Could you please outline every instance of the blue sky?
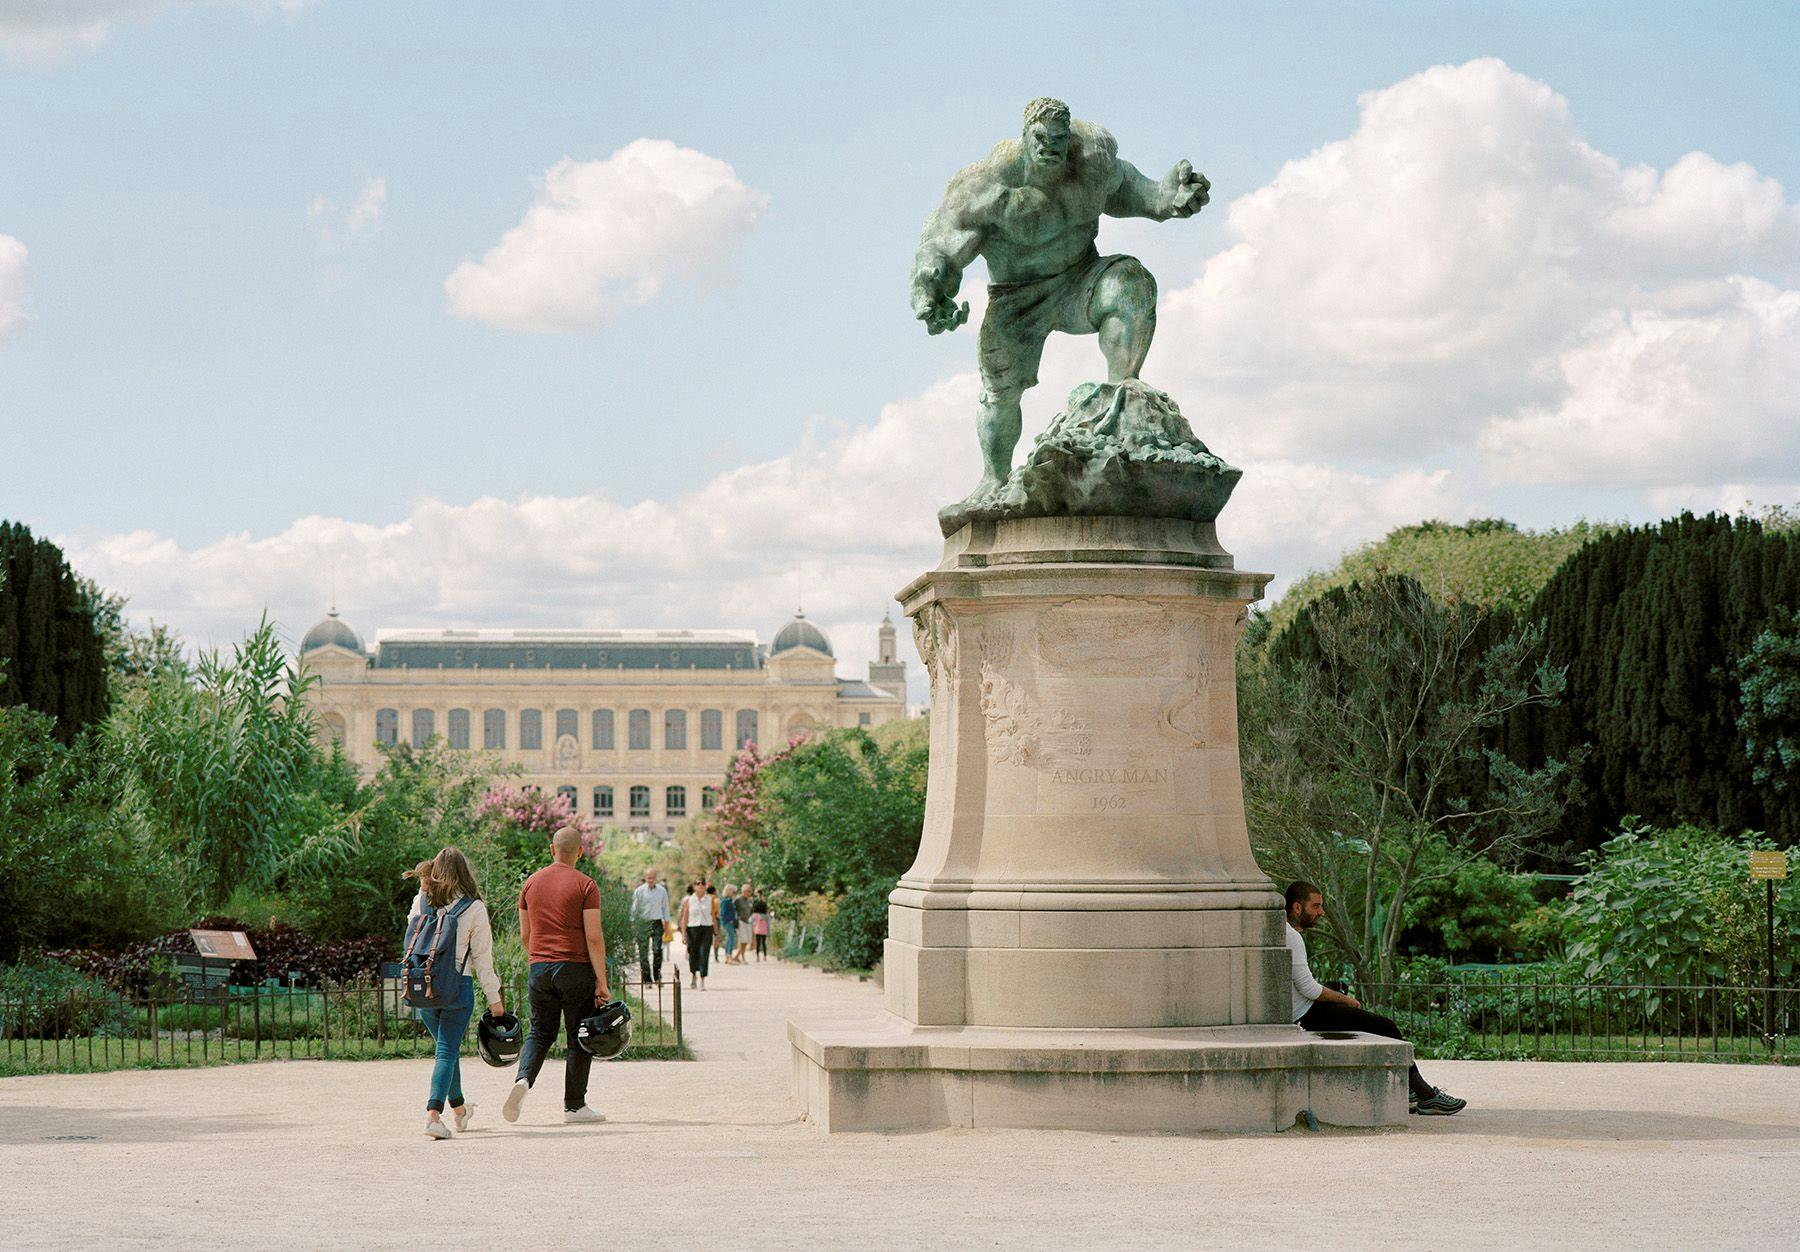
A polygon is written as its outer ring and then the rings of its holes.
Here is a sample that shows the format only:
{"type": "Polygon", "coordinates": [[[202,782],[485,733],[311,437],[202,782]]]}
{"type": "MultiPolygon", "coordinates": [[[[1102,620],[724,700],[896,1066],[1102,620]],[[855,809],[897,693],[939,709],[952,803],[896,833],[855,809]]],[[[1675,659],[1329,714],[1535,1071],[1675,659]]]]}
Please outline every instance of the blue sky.
{"type": "MultiPolygon", "coordinates": [[[[860,654],[885,595],[931,557],[934,479],[908,499],[904,429],[880,433],[884,405],[929,441],[940,428],[905,406],[962,406],[974,335],[929,337],[910,319],[905,280],[919,225],[950,173],[1011,133],[1026,99],[1054,93],[1119,136],[1122,152],[1154,177],[1185,155],[1214,181],[1214,205],[1191,223],[1108,225],[1101,244],[1137,252],[1192,315],[1170,315],[1149,363],[1218,451],[1289,489],[1247,509],[1302,511],[1310,490],[1383,497],[1383,505],[1315,527],[1248,523],[1239,561],[1292,577],[1415,512],[1500,512],[1532,524],[1800,495],[1793,435],[1769,427],[1788,337],[1784,296],[1800,283],[1791,189],[1800,183],[1795,6],[1413,4],[647,5],[78,0],[84,30],[48,23],[42,0],[0,0],[0,233],[26,250],[0,338],[0,512],[62,540],[134,605],[202,640],[230,638],[265,603],[297,634],[333,587],[360,626],[539,622],[774,626],[798,593],[860,654]],[[1467,71],[1393,107],[1446,111],[1444,167],[1473,134],[1519,135],[1470,180],[1468,204],[1493,204],[1508,154],[1580,142],[1624,170],[1668,171],[1696,151],[1711,162],[1653,209],[1655,228],[1601,231],[1642,188],[1582,181],[1545,251],[1555,281],[1513,289],[1493,256],[1470,255],[1469,300],[1530,310],[1544,290],[1546,329],[1419,339],[1416,328],[1461,316],[1434,305],[1380,354],[1319,340],[1253,363],[1230,325],[1313,325],[1334,317],[1328,289],[1282,295],[1264,272],[1237,288],[1217,258],[1236,245],[1266,258],[1345,219],[1291,214],[1287,166],[1365,133],[1358,185],[1332,193],[1386,207],[1408,205],[1405,168],[1438,163],[1428,144],[1394,159],[1358,98],[1490,59],[1505,73],[1467,71]],[[695,255],[601,325],[548,333],[452,312],[444,282],[522,223],[558,161],[596,164],[643,138],[729,165],[737,208],[671,245],[695,255]],[[1677,429],[1661,467],[1557,473],[1548,484],[1508,462],[1504,442],[1595,419],[1597,388],[1628,412],[1642,376],[1677,429]],[[1638,345],[1603,340],[1608,316],[1632,333],[1648,318],[1682,318],[1697,343],[1762,326],[1744,356],[1681,366],[1698,379],[1773,370],[1744,400],[1733,450],[1688,446],[1734,436],[1681,407],[1638,345]],[[1516,394],[1482,382],[1440,439],[1404,433],[1448,379],[1513,373],[1539,381],[1516,394]],[[768,556],[677,549],[700,533],[665,521],[711,508],[729,530],[762,537],[768,556]],[[1233,202],[1273,186],[1263,218],[1241,225],[1233,202]],[[1555,112],[1531,101],[1536,84],[1566,101],[1567,136],[1555,112]],[[428,555],[415,546],[433,518],[452,518],[428,555]],[[596,549],[573,537],[598,525],[619,533],[596,549]],[[1742,226],[1740,246],[1703,248],[1742,226]]],[[[957,434],[935,450],[946,481],[975,477],[974,439],[957,434]]],[[[1050,373],[1027,402],[1028,434],[1054,413],[1062,392],[1050,373]]],[[[1359,225],[1308,266],[1379,250],[1359,225]]],[[[1534,157],[1519,186],[1569,186],[1534,157]]],[[[1067,380],[1086,367],[1092,341],[1066,345],[1067,380]]],[[[1319,189],[1330,175],[1301,167],[1289,183],[1319,189]]],[[[1353,306],[1370,280],[1349,274],[1340,290],[1353,306]]],[[[1430,194],[1464,195],[1446,175],[1430,194]]]]}

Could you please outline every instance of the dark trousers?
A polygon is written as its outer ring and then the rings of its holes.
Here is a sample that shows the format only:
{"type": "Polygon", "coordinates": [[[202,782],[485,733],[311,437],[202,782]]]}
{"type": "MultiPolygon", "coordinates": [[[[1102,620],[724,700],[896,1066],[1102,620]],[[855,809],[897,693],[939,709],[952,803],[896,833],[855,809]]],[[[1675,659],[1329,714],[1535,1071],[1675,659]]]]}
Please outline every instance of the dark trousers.
{"type": "Polygon", "coordinates": [[[690,962],[690,973],[698,977],[704,977],[708,975],[713,936],[713,926],[687,926],[686,931],[686,939],[690,962]]]}
{"type": "MultiPolygon", "coordinates": [[[[1311,1031],[1356,1031],[1398,1040],[1403,1037],[1396,1023],[1390,1018],[1361,1009],[1319,1000],[1314,1002],[1313,1006],[1297,1022],[1302,1028],[1311,1031]]],[[[1409,1070],[1409,1084],[1413,1093],[1421,1099],[1427,1099],[1437,1090],[1424,1080],[1415,1063],[1409,1070]]]]}
{"type": "Polygon", "coordinates": [[[564,1097],[565,1110],[576,1110],[585,1104],[592,1057],[576,1043],[580,1021],[594,1012],[597,986],[594,970],[587,962],[533,963],[530,967],[528,987],[532,1028],[521,1052],[518,1076],[532,1086],[556,1038],[559,1023],[566,1029],[566,1048],[564,1097]]]}
{"type": "Polygon", "coordinates": [[[663,920],[641,920],[637,937],[637,955],[643,982],[659,982],[661,977],[663,920]]]}
{"type": "Polygon", "coordinates": [[[758,933],[754,935],[754,953],[760,957],[766,956],[768,935],[763,933],[758,933]]]}

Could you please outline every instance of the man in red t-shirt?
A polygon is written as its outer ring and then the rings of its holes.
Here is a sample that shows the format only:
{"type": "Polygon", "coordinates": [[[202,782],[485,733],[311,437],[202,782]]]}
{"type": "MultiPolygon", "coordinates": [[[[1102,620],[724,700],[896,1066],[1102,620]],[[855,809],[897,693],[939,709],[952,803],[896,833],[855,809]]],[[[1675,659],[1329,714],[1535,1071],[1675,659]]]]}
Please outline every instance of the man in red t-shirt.
{"type": "Polygon", "coordinates": [[[598,888],[590,877],[573,868],[582,851],[580,835],[573,827],[564,826],[552,836],[553,862],[529,876],[519,896],[520,935],[528,956],[531,1031],[521,1053],[517,1077],[502,1109],[506,1121],[514,1122],[556,1036],[559,1020],[564,1024],[567,1036],[564,1101],[566,1123],[604,1122],[604,1116],[585,1103],[591,1058],[576,1042],[580,1021],[610,999],[598,888]]]}

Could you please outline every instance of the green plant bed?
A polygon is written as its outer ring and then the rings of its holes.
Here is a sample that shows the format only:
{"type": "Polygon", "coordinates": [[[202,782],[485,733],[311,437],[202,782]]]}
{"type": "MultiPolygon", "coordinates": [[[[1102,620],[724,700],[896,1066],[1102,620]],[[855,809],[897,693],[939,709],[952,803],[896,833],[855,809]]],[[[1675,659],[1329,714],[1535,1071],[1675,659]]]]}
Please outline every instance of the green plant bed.
{"type": "Polygon", "coordinates": [[[833,973],[839,973],[862,977],[872,977],[874,972],[873,967],[847,967],[838,965],[828,952],[801,952],[795,949],[785,949],[778,953],[779,958],[786,962],[833,973]]]}
{"type": "Polygon", "coordinates": [[[1800,1065],[1800,1047],[1789,1041],[1778,1041],[1779,1051],[1773,1051],[1759,1038],[1695,1038],[1691,1036],[1581,1035],[1543,1038],[1529,1033],[1472,1037],[1426,1043],[1414,1041],[1419,1059],[1600,1062],[1607,1061],[1646,1061],[1800,1065]]]}

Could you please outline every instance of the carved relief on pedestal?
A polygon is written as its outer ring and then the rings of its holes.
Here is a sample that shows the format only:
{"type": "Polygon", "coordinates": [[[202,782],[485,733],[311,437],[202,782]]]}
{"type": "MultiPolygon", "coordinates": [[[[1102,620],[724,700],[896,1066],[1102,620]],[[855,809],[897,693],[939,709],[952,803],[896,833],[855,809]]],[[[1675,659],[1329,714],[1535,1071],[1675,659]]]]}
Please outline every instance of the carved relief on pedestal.
{"type": "Polygon", "coordinates": [[[1211,688],[1215,675],[1235,673],[1234,654],[1236,640],[1247,620],[1247,614],[1240,614],[1235,622],[1219,615],[1209,613],[1202,616],[1194,623],[1193,631],[1197,644],[1187,658],[1184,679],[1163,710],[1163,720],[1175,733],[1197,749],[1225,743],[1231,736],[1218,699],[1211,688]]]}
{"type": "Polygon", "coordinates": [[[1014,655],[1014,634],[1010,625],[991,624],[981,635],[980,707],[987,724],[986,741],[991,762],[1043,769],[1066,758],[1083,758],[1091,752],[1091,740],[1086,724],[1062,708],[1045,713],[1035,707],[1022,686],[1004,675],[1014,655]]]}
{"type": "Polygon", "coordinates": [[[924,605],[912,617],[916,647],[927,668],[934,704],[938,698],[941,682],[954,671],[957,661],[957,645],[955,625],[949,614],[940,603],[934,601],[924,605]]]}
{"type": "Polygon", "coordinates": [[[1043,661],[1055,670],[1101,676],[1137,676],[1164,671],[1175,659],[1176,625],[1174,615],[1161,606],[1118,596],[1089,596],[1063,602],[1043,612],[1038,629],[1038,652],[1043,661]]]}

